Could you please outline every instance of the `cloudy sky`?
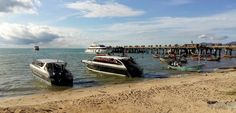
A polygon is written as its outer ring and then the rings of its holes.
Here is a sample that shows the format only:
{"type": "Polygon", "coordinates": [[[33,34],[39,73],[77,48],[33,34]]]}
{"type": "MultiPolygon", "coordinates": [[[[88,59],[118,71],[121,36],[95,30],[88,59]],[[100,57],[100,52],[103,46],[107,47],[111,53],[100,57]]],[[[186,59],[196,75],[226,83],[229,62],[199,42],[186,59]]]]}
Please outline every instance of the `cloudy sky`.
{"type": "Polygon", "coordinates": [[[71,48],[88,47],[91,43],[95,42],[108,45],[115,45],[166,44],[178,44],[189,43],[192,41],[196,43],[203,42],[219,42],[224,43],[232,41],[236,41],[236,0],[0,0],[0,47],[31,47],[34,45],[39,45],[43,47],[67,47],[71,48]]]}

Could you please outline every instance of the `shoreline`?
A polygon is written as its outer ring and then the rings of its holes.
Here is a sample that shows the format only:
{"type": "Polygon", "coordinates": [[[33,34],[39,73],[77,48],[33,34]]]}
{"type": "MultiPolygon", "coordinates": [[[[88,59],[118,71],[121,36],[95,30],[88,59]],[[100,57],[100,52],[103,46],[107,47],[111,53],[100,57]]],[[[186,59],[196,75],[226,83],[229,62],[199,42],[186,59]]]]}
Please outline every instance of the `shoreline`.
{"type": "Polygon", "coordinates": [[[112,84],[100,86],[78,89],[68,89],[68,90],[43,93],[13,97],[5,98],[0,99],[0,112],[17,112],[21,111],[26,112],[92,112],[163,112],[171,112],[175,113],[186,112],[190,113],[199,112],[223,112],[227,113],[236,112],[236,103],[233,109],[227,109],[223,107],[218,109],[209,107],[209,103],[228,102],[235,102],[236,94],[234,94],[234,90],[236,93],[236,87],[234,87],[236,84],[236,69],[221,69],[215,72],[197,73],[192,73],[185,76],[177,76],[164,79],[150,79],[136,82],[120,84],[112,84]],[[231,95],[227,94],[231,91],[233,94],[231,95]]]}

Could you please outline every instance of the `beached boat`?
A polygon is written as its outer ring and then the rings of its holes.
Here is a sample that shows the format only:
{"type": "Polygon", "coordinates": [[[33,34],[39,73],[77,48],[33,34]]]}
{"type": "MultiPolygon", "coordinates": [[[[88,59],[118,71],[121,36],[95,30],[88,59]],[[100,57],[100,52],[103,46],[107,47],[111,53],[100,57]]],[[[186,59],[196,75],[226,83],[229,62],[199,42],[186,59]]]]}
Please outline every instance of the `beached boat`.
{"type": "Polygon", "coordinates": [[[82,60],[82,62],[86,64],[89,71],[90,70],[96,72],[102,73],[105,74],[115,75],[119,76],[136,77],[141,77],[143,73],[143,69],[141,69],[135,61],[130,57],[111,56],[96,56],[91,60],[82,60]]]}
{"type": "Polygon", "coordinates": [[[185,64],[186,62],[187,64],[187,59],[185,58],[176,58],[174,59],[166,57],[160,57],[160,61],[165,63],[170,64],[172,62],[177,61],[185,64]]]}
{"type": "Polygon", "coordinates": [[[112,51],[111,48],[104,45],[98,44],[93,43],[93,44],[88,47],[85,51],[86,53],[95,54],[101,54],[110,53],[112,51]]]}
{"type": "Polygon", "coordinates": [[[38,59],[34,61],[30,64],[30,66],[31,70],[34,76],[47,83],[50,85],[54,85],[63,86],[73,85],[73,77],[70,71],[66,69],[66,65],[67,63],[61,60],[53,59],[38,59]]]}
{"type": "Polygon", "coordinates": [[[204,65],[200,65],[190,66],[176,66],[168,65],[168,67],[166,68],[171,69],[182,71],[200,71],[204,65]]]}

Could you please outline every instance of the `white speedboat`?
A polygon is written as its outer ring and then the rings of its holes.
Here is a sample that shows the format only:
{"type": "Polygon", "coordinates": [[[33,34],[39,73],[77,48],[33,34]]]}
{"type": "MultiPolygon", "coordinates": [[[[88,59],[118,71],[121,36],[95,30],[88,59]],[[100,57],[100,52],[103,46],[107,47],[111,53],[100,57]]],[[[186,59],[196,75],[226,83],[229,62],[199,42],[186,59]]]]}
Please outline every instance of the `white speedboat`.
{"type": "Polygon", "coordinates": [[[66,67],[67,63],[61,60],[53,59],[38,59],[34,61],[30,64],[30,66],[31,70],[34,76],[51,85],[66,86],[71,85],[69,86],[73,85],[73,76],[70,71],[66,69],[66,67]]]}
{"type": "Polygon", "coordinates": [[[87,53],[96,54],[107,53],[111,52],[111,47],[106,47],[108,46],[93,43],[93,44],[84,51],[87,53]]]}
{"type": "Polygon", "coordinates": [[[133,57],[129,57],[111,56],[96,56],[92,59],[94,60],[82,60],[82,62],[86,64],[89,71],[90,70],[96,72],[102,73],[104,74],[108,74],[121,76],[134,77],[141,77],[143,73],[143,69],[141,69],[138,65],[132,58],[133,57]]]}

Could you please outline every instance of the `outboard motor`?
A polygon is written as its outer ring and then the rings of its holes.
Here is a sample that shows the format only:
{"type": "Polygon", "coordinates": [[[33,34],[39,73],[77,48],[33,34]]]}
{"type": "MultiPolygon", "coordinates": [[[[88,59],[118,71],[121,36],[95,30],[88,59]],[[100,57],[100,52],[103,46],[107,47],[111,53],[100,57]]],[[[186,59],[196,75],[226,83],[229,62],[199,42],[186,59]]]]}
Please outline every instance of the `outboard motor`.
{"type": "Polygon", "coordinates": [[[141,69],[135,61],[131,58],[128,60],[124,60],[122,61],[123,63],[126,67],[128,71],[130,77],[141,77],[143,74],[143,69],[141,69]]]}

